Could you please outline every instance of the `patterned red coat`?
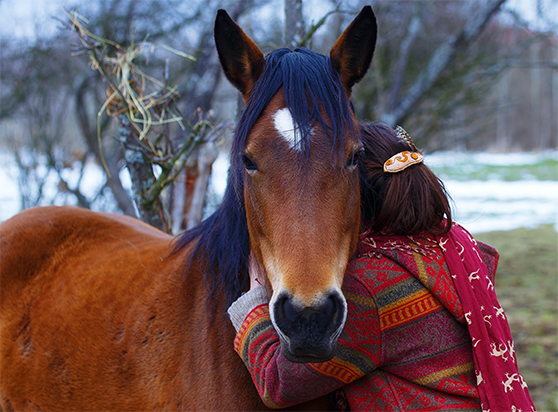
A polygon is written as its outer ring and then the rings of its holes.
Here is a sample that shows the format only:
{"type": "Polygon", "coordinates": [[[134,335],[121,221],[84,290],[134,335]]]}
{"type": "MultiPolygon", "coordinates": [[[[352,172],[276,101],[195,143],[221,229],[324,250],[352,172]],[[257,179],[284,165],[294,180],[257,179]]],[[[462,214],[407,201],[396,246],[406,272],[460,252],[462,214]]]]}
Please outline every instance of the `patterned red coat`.
{"type": "MultiPolygon", "coordinates": [[[[444,257],[444,241],[431,236],[407,237],[380,237],[368,233],[361,236],[357,257],[350,262],[343,287],[348,306],[348,317],[333,360],[322,363],[295,364],[286,360],[281,353],[279,339],[270,320],[267,303],[257,306],[246,317],[239,329],[235,341],[235,348],[246,364],[263,401],[271,408],[280,408],[300,403],[342,389],[351,411],[394,411],[479,410],[480,404],[471,339],[468,329],[466,316],[444,257]]],[[[498,255],[493,248],[478,242],[478,251],[489,277],[488,282],[493,283],[498,255]]]]}

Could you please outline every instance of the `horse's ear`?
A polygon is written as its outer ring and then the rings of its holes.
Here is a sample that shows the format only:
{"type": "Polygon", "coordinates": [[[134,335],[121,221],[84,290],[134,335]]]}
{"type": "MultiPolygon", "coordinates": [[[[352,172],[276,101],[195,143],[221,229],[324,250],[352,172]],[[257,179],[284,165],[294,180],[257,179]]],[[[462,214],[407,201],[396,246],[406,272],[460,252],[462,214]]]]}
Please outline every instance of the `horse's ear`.
{"type": "Polygon", "coordinates": [[[253,85],[262,74],[265,62],[263,54],[258,47],[229,16],[223,9],[217,11],[214,31],[215,41],[220,61],[227,79],[243,94],[245,100],[248,99],[253,85]]]}
{"type": "Polygon", "coordinates": [[[360,81],[366,73],[370,65],[375,47],[377,32],[376,18],[370,6],[365,6],[356,18],[355,18],[336,42],[330,52],[330,56],[334,69],[340,74],[341,80],[348,93],[350,93],[352,86],[360,81]]]}

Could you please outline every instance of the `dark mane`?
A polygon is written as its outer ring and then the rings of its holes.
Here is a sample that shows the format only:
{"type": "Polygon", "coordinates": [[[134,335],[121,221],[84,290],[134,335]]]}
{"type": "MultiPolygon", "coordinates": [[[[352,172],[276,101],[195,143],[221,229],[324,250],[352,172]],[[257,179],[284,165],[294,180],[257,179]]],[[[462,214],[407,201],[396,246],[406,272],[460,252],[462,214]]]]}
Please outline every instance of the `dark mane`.
{"type": "Polygon", "coordinates": [[[329,58],[325,56],[306,49],[299,48],[293,51],[286,49],[279,49],[269,54],[266,58],[264,71],[259,80],[254,85],[251,96],[241,116],[235,133],[231,151],[229,172],[226,191],[221,205],[217,211],[199,225],[181,235],[176,241],[174,251],[178,252],[191,242],[198,240],[195,249],[186,266],[190,266],[195,261],[204,266],[205,280],[212,290],[222,285],[229,303],[235,300],[247,287],[247,263],[250,250],[250,243],[246,219],[243,194],[244,180],[244,167],[239,156],[244,149],[248,134],[265,108],[279,89],[283,89],[286,104],[302,136],[300,144],[304,160],[308,156],[310,145],[310,130],[317,121],[333,142],[333,147],[341,150],[344,140],[358,138],[359,130],[352,122],[349,102],[338,73],[333,69],[329,58]],[[326,114],[328,121],[321,116],[320,109],[326,114]]]}

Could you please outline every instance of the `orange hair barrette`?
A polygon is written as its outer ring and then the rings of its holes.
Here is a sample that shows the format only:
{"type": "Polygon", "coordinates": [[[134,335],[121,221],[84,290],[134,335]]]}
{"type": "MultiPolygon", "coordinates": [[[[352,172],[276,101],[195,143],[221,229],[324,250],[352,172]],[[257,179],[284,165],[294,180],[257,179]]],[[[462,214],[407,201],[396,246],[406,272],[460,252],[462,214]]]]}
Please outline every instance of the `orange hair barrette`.
{"type": "Polygon", "coordinates": [[[383,172],[392,173],[397,173],[415,164],[421,163],[424,161],[424,157],[420,153],[412,141],[409,135],[401,126],[397,126],[395,129],[397,136],[411,147],[413,151],[404,151],[396,154],[389,158],[384,164],[383,172]]]}

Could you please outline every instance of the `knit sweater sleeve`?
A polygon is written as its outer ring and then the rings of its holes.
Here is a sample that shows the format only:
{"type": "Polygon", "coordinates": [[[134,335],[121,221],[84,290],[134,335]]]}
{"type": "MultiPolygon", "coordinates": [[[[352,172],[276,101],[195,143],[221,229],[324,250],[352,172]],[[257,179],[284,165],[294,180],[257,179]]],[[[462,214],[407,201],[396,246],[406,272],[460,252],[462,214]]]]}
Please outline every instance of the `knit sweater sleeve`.
{"type": "Polygon", "coordinates": [[[250,311],[241,325],[235,338],[234,347],[246,365],[263,402],[270,408],[282,408],[312,400],[336,390],[376,369],[380,358],[380,330],[378,316],[374,301],[369,292],[356,278],[346,275],[344,290],[348,305],[348,315],[344,330],[339,338],[335,355],[330,361],[321,363],[292,363],[283,356],[278,335],[270,320],[268,303],[260,304],[250,311]]]}
{"type": "Polygon", "coordinates": [[[238,332],[244,320],[249,313],[258,306],[263,304],[267,304],[269,300],[266,290],[263,286],[259,286],[241,295],[229,308],[228,313],[231,321],[237,332],[238,332]]]}

